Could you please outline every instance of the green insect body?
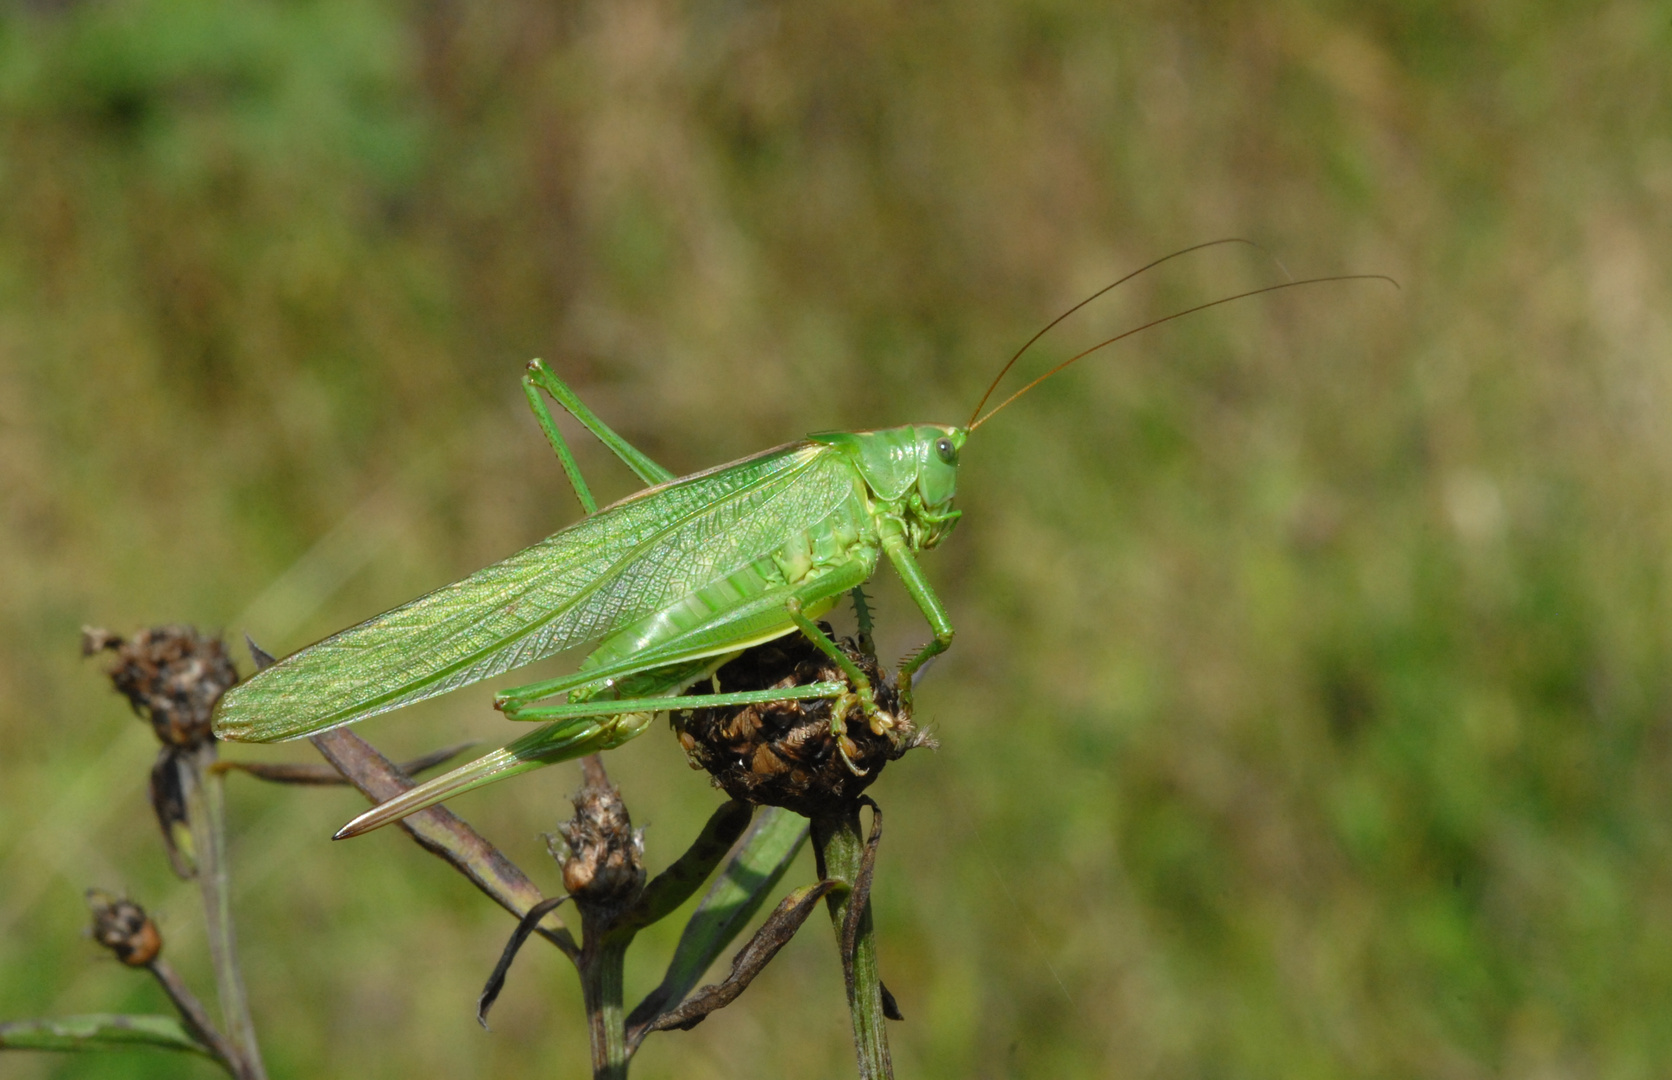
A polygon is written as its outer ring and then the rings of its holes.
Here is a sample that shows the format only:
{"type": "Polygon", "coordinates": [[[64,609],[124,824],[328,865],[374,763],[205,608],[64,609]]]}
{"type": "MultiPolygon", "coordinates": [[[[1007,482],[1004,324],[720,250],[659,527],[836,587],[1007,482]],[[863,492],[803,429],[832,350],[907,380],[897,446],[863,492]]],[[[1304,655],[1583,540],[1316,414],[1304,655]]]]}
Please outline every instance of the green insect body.
{"type": "MultiPolygon", "coordinates": [[[[538,360],[525,380],[539,418],[589,515],[515,555],[292,654],[227,693],[216,708],[215,730],[224,739],[265,742],[313,735],[462,687],[584,643],[596,645],[571,675],[501,692],[495,701],[509,719],[550,721],[519,740],[368,811],[340,835],[361,833],[463,791],[524,771],[619,745],[643,731],[657,713],[688,702],[677,693],[746,648],[800,630],[847,668],[854,667],[812,621],[870,577],[886,554],[930,623],[935,638],[901,666],[902,700],[909,709],[911,674],[952,640],[951,624],[912,555],[940,543],[959,517],[951,507],[965,428],[921,425],[872,432],[820,434],[688,477],[672,479],[588,412],[538,360]],[[536,390],[545,389],[654,485],[598,510],[536,390]]],[[[856,689],[840,683],[702,697],[702,705],[854,694],[872,727],[887,727],[894,719],[876,708],[863,674],[847,671],[856,689]]]]}
{"type": "MultiPolygon", "coordinates": [[[[983,414],[983,405],[1024,352],[1067,316],[1128,279],[1193,250],[1245,241],[1224,239],[1186,248],[1135,271],[1071,308],[1035,335],[997,374],[965,426],[917,425],[867,432],[821,434],[685,478],[676,478],[609,429],[540,360],[529,364],[524,393],[588,516],[512,557],[294,653],[225,694],[215,710],[215,731],[225,739],[267,742],[312,735],[455,689],[583,644],[595,645],[574,674],[501,692],[495,703],[510,719],[548,722],[504,747],[375,807],[337,833],[355,835],[472,788],[524,771],[619,745],[642,732],[657,713],[671,709],[848,696],[874,730],[885,730],[895,720],[877,707],[867,677],[812,620],[869,579],[882,556],[892,564],[934,634],[898,671],[900,710],[910,713],[913,675],[954,638],[951,622],[913,555],[936,546],[953,527],[959,453],[969,433],[1036,386],[1084,357],[1137,332],[1220,304],[1287,288],[1380,275],[1348,275],[1283,282],[1187,308],[1112,337],[1059,363],[983,414]],[[680,696],[680,691],[747,648],[799,630],[838,665],[848,680],[784,689],[680,696]],[[652,486],[599,510],[540,392],[549,395],[652,486]]],[[[833,732],[843,746],[842,720],[832,720],[833,732]]]]}

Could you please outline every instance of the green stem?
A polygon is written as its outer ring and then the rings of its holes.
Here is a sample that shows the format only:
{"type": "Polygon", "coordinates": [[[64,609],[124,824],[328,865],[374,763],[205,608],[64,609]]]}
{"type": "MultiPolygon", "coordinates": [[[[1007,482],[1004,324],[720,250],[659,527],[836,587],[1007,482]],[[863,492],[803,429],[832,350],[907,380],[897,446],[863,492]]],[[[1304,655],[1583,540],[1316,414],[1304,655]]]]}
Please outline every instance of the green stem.
{"type": "Polygon", "coordinates": [[[209,743],[176,756],[193,844],[195,861],[222,1018],[228,1042],[237,1050],[236,1071],[241,1080],[267,1080],[255,1033],[236,952],[225,851],[225,813],[221,776],[211,768],[217,755],[213,743],[209,743]]]}
{"type": "Polygon", "coordinates": [[[595,951],[591,944],[593,936],[583,930],[585,945],[578,965],[589,1024],[594,1080],[627,1080],[629,1059],[623,1003],[623,980],[625,952],[634,935],[630,932],[619,935],[604,933],[595,951]]]}
{"type": "MultiPolygon", "coordinates": [[[[868,900],[859,917],[852,955],[842,957],[859,1075],[862,1080],[892,1080],[892,1068],[887,1039],[870,906],[868,900]]],[[[865,847],[857,804],[812,819],[811,830],[820,878],[841,881],[845,887],[832,892],[826,900],[840,949],[844,940],[855,883],[860,872],[865,847]]]]}

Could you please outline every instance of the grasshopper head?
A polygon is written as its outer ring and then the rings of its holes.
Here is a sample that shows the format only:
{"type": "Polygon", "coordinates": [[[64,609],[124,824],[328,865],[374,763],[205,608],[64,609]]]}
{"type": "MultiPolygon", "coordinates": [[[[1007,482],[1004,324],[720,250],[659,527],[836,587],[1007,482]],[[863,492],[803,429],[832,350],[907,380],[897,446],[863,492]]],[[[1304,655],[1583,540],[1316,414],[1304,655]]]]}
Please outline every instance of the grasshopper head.
{"type": "Polygon", "coordinates": [[[876,498],[895,509],[904,521],[914,547],[930,548],[948,533],[960,514],[951,507],[955,496],[959,453],[967,436],[966,428],[940,425],[911,425],[877,431],[817,433],[809,437],[814,441],[838,448],[849,457],[876,498]]]}

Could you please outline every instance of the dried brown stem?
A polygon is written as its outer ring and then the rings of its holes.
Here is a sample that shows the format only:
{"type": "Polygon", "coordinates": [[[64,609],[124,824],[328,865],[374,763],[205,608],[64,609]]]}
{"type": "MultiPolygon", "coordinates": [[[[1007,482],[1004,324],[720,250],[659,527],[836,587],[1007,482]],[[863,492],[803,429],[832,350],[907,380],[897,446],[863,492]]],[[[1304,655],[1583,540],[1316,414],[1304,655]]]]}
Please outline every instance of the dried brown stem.
{"type": "MultiPolygon", "coordinates": [[[[213,767],[215,773],[240,772],[268,782],[301,786],[343,786],[351,783],[345,776],[329,764],[304,763],[272,763],[229,761],[217,761],[213,767]]],[[[464,742],[440,749],[396,765],[397,770],[410,778],[445,763],[476,744],[472,742],[464,742]]]]}
{"type": "Polygon", "coordinates": [[[186,1027],[233,1076],[242,1078],[247,1074],[241,1066],[239,1053],[213,1023],[204,1007],[174,969],[159,956],[145,966],[163,988],[180,1015],[186,1027]]]}
{"type": "MultiPolygon", "coordinates": [[[[451,811],[438,805],[411,815],[401,821],[400,826],[423,848],[448,862],[488,896],[520,919],[543,899],[540,890],[502,852],[451,811]]],[[[395,797],[414,786],[408,775],[363,739],[342,728],[311,737],[312,744],[343,776],[374,803],[395,797]]],[[[534,930],[574,959],[579,956],[579,946],[557,915],[550,915],[534,930]]]]}

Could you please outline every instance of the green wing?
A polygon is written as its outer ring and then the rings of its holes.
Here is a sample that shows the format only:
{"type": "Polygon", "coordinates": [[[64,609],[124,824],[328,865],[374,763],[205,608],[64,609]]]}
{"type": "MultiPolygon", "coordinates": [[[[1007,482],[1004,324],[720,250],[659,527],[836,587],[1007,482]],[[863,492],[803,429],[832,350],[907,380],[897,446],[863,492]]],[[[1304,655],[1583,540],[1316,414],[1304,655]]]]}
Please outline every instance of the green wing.
{"type": "Polygon", "coordinates": [[[316,643],[280,661],[224,695],[215,712],[215,731],[225,739],[269,742],[314,734],[453,690],[590,641],[663,610],[702,585],[772,553],[792,534],[826,519],[853,495],[853,482],[843,465],[817,445],[800,442],[639,492],[500,562],[316,643]]]}

